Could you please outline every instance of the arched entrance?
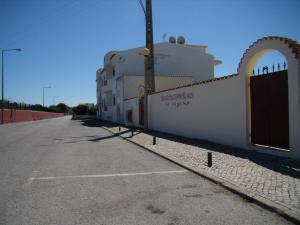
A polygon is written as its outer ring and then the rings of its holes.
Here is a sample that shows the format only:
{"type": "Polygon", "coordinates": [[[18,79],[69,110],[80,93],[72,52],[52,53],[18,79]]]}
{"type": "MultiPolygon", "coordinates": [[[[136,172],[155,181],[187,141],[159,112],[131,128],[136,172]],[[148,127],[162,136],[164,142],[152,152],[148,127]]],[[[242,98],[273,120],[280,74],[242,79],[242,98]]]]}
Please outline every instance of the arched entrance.
{"type": "Polygon", "coordinates": [[[256,41],[247,49],[242,58],[238,69],[238,73],[245,82],[246,112],[246,130],[248,144],[254,144],[284,149],[290,149],[291,145],[295,147],[300,145],[296,137],[296,133],[300,130],[299,121],[299,92],[299,61],[300,45],[295,41],[285,38],[272,36],[263,38],[256,41]],[[282,64],[278,70],[278,64],[274,69],[274,73],[272,67],[267,69],[262,67],[260,71],[260,76],[254,76],[259,71],[253,71],[257,63],[261,58],[272,50],[280,52],[286,59],[286,65],[282,64]]]}

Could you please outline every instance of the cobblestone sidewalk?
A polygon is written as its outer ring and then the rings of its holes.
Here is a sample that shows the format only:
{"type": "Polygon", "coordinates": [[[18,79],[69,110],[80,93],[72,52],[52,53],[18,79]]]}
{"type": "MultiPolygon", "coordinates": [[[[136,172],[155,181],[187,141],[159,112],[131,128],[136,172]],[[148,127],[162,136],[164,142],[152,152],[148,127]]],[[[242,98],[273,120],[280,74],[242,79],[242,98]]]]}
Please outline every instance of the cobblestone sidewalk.
{"type": "Polygon", "coordinates": [[[249,196],[255,197],[259,197],[260,201],[264,201],[271,202],[272,207],[276,207],[285,213],[300,221],[300,166],[298,162],[283,158],[228,147],[220,145],[192,140],[171,135],[162,134],[153,132],[146,134],[135,129],[133,137],[131,132],[128,128],[122,127],[120,133],[118,126],[110,124],[103,127],[114,133],[119,133],[122,137],[145,147],[184,166],[214,179],[223,180],[227,182],[241,190],[249,196]],[[207,167],[207,151],[212,152],[213,158],[213,163],[212,167],[207,167]],[[156,145],[153,145],[153,135],[157,136],[156,145]]]}

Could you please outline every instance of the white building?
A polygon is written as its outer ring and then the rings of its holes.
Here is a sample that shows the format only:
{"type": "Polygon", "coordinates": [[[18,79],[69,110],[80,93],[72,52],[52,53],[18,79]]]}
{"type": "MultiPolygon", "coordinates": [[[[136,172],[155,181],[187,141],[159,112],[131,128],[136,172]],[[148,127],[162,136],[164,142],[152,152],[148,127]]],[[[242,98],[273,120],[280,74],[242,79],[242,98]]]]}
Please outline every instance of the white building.
{"type": "MultiPolygon", "coordinates": [[[[217,78],[213,78],[213,67],[220,62],[215,61],[211,55],[205,53],[205,47],[201,46],[180,45],[165,43],[157,44],[155,49],[156,63],[156,91],[148,96],[148,127],[152,130],[218,143],[244,149],[293,158],[300,159],[300,43],[285,37],[269,36],[257,40],[246,50],[241,59],[236,74],[217,78]],[[256,63],[271,50],[278,51],[286,57],[286,65],[270,72],[258,76],[253,73],[256,63]]],[[[143,102],[138,95],[138,86],[143,83],[143,58],[138,56],[141,48],[120,52],[111,52],[105,56],[105,67],[97,73],[99,90],[98,94],[102,118],[118,122],[129,123],[134,126],[141,126],[143,117],[143,102]],[[100,84],[105,84],[102,88],[100,84]]]]}
{"type": "MultiPolygon", "coordinates": [[[[104,64],[103,68],[99,69],[96,74],[97,79],[97,104],[98,112],[97,116],[102,119],[120,123],[126,123],[126,112],[124,109],[124,101],[138,97],[141,87],[144,83],[144,56],[141,54],[143,47],[136,48],[122,51],[112,51],[106,54],[104,58],[104,64]]],[[[221,64],[221,61],[214,59],[213,55],[206,53],[206,46],[182,44],[165,42],[155,44],[154,48],[155,58],[155,81],[156,91],[160,91],[192,83],[196,81],[208,80],[214,77],[214,66],[221,64]]]]}

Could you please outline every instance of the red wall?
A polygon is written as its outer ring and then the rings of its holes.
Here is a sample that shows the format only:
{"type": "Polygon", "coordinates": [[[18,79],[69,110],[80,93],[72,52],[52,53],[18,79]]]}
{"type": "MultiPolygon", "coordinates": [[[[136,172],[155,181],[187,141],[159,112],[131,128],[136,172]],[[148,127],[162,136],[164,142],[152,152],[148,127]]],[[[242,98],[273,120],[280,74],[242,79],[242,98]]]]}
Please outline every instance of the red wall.
{"type": "MultiPolygon", "coordinates": [[[[4,123],[8,123],[24,121],[32,121],[46,119],[54,118],[63,116],[66,114],[60,113],[43,112],[37,111],[24,110],[8,109],[4,109],[4,123]]],[[[0,108],[0,120],[1,122],[2,115],[2,111],[0,108]]]]}

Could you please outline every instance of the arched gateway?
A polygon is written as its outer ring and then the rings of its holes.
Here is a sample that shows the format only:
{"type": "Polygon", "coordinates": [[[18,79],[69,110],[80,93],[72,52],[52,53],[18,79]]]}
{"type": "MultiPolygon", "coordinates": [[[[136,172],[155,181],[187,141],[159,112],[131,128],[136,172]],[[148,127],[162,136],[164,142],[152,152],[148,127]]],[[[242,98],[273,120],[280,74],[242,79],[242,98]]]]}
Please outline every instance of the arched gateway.
{"type": "Polygon", "coordinates": [[[290,150],[293,156],[300,157],[300,76],[300,46],[296,41],[286,38],[274,36],[270,36],[258,40],[249,47],[244,54],[240,62],[238,70],[238,74],[245,84],[246,112],[246,130],[248,144],[260,145],[270,147],[278,148],[286,150],[290,150]],[[288,70],[282,69],[278,71],[265,75],[254,77],[253,72],[254,67],[259,59],[272,50],[278,51],[286,57],[288,70]]]}

